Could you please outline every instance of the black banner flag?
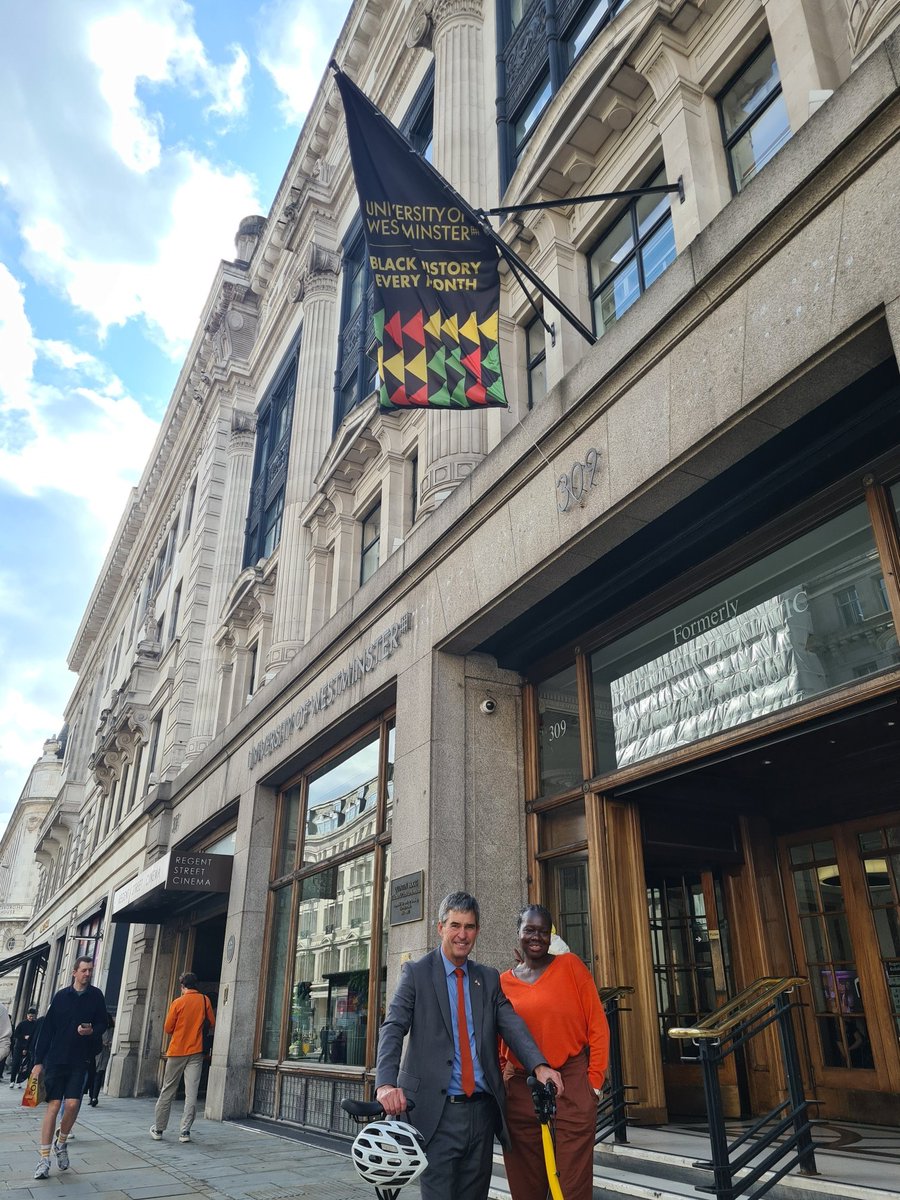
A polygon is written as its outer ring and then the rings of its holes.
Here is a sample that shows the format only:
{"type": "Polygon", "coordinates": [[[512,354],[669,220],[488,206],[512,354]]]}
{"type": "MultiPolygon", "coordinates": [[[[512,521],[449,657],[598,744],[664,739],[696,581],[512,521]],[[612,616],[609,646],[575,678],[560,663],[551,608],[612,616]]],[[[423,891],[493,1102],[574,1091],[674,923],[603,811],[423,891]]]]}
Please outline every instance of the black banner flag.
{"type": "Polygon", "coordinates": [[[373,324],[376,335],[381,409],[416,408],[472,409],[506,405],[499,354],[499,257],[495,242],[482,230],[479,218],[345,74],[335,67],[336,81],[344,104],[351,160],[360,203],[370,269],[374,283],[373,324]]]}

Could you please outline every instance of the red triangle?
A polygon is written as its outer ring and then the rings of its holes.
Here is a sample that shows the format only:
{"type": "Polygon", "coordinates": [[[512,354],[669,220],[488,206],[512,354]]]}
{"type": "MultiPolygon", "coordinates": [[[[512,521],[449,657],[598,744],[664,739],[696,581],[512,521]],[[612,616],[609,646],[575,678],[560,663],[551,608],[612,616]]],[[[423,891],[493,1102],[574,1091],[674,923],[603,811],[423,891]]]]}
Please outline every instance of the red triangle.
{"type": "Polygon", "coordinates": [[[423,323],[423,315],[420,309],[403,327],[403,332],[419,345],[425,346],[425,337],[423,323]]]}
{"type": "Polygon", "coordinates": [[[419,390],[413,393],[409,393],[409,403],[413,405],[425,406],[428,402],[428,391],[427,384],[422,386],[419,390]]]}
{"type": "Polygon", "coordinates": [[[384,326],[385,332],[390,334],[395,344],[402,347],[401,320],[399,312],[396,312],[384,326]]]}
{"type": "Polygon", "coordinates": [[[481,381],[481,350],[480,346],[476,346],[471,353],[462,359],[462,363],[466,368],[477,380],[481,381]]]}
{"type": "Polygon", "coordinates": [[[391,404],[398,407],[407,407],[409,403],[405,387],[403,386],[399,386],[390,398],[391,404]]]}
{"type": "Polygon", "coordinates": [[[486,390],[479,382],[466,390],[465,394],[467,398],[475,404],[484,404],[486,400],[486,390]]]}

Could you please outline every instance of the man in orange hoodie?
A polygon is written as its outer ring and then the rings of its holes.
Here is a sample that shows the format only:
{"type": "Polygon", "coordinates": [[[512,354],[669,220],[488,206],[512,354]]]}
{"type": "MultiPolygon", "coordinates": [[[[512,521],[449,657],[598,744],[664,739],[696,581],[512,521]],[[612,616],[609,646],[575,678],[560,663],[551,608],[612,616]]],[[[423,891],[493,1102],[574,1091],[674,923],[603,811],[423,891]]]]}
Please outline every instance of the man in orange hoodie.
{"type": "Polygon", "coordinates": [[[197,990],[198,980],[195,974],[187,971],[178,978],[182,994],[171,1005],[165,1021],[164,1029],[171,1037],[168,1049],[163,1084],[155,1109],[153,1125],[150,1129],[150,1137],[157,1141],[161,1140],[168,1123],[171,1105],[183,1075],[185,1087],[185,1101],[180,1127],[179,1142],[188,1144],[191,1140],[190,1131],[195,1117],[198,1092],[204,1056],[203,1037],[204,1019],[214,1028],[215,1018],[208,998],[197,990]]]}

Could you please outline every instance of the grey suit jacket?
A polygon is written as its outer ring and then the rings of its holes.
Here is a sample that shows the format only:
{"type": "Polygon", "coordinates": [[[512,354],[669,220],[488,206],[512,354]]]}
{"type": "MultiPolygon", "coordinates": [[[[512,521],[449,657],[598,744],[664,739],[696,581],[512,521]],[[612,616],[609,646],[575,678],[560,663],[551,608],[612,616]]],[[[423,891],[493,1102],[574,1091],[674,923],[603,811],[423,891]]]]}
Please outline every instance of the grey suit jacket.
{"type": "MultiPolygon", "coordinates": [[[[404,965],[401,978],[380,1031],[376,1069],[376,1088],[386,1085],[401,1087],[416,1106],[408,1118],[422,1133],[427,1143],[435,1132],[442,1114],[452,1070],[454,1047],[446,973],[439,948],[418,960],[404,965]]],[[[518,1059],[529,1071],[547,1061],[502,991],[496,969],[468,961],[469,984],[476,1048],[487,1088],[497,1101],[500,1117],[499,1136],[506,1143],[505,1094],[500,1074],[497,1039],[499,1034],[509,1045],[518,1059]]]]}

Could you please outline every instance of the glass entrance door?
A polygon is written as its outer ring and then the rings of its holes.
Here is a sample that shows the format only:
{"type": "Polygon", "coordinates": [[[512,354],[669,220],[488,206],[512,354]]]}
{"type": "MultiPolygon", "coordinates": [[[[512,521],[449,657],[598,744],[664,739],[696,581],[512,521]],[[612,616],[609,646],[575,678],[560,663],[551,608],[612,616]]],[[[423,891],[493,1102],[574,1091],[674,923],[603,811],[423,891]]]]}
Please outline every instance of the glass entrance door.
{"type": "Polygon", "coordinates": [[[900,1125],[900,1047],[900,815],[877,820],[834,826],[783,839],[782,857],[794,949],[799,973],[809,978],[809,988],[802,997],[815,1095],[824,1100],[829,1116],[900,1125]]]}
{"type": "MultiPolygon", "coordinates": [[[[733,992],[729,935],[720,877],[710,869],[688,873],[647,873],[647,896],[661,1054],[663,1062],[667,1107],[673,1116],[700,1116],[704,1110],[702,1080],[697,1062],[681,1058],[691,1053],[690,1044],[668,1038],[668,1028],[692,1025],[718,1008],[733,992]]],[[[741,1105],[733,1056],[722,1070],[721,1085],[727,1116],[740,1116],[741,1105]]]]}

